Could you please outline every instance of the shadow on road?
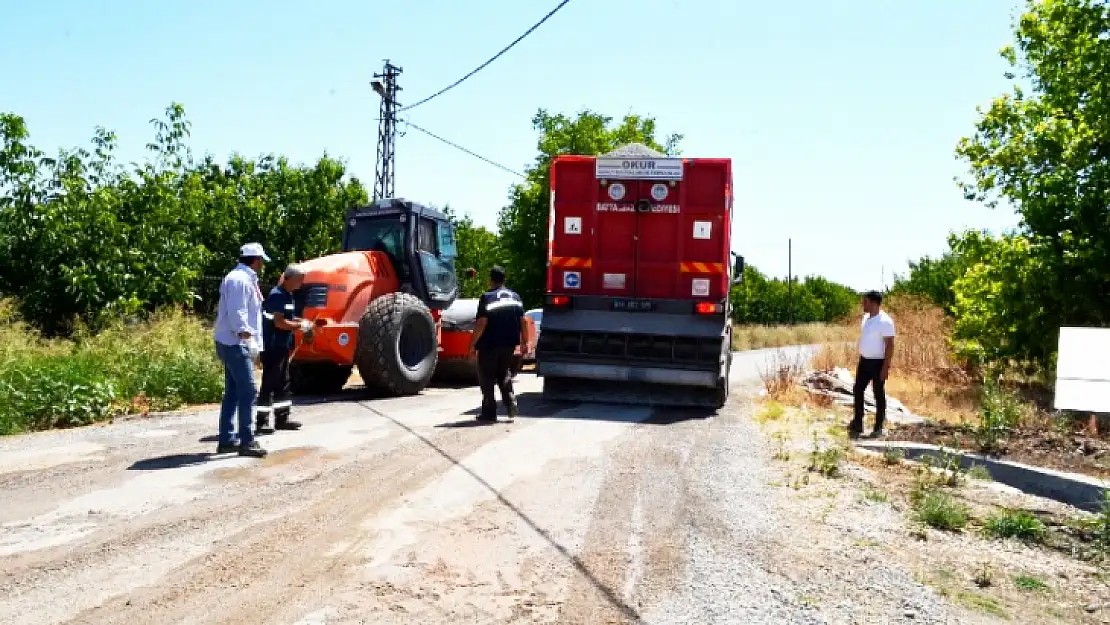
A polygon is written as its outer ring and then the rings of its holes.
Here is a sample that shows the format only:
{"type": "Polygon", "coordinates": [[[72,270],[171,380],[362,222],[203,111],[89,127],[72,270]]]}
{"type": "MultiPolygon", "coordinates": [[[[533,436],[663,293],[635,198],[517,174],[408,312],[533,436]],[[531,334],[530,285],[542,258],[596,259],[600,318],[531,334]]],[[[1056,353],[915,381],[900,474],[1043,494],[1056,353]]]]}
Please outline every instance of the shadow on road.
{"type": "MultiPolygon", "coordinates": [[[[613,408],[627,408],[629,405],[619,404],[547,401],[543,399],[541,392],[525,392],[517,395],[519,418],[547,418],[629,422],[627,413],[613,408]]],[[[653,407],[651,416],[637,423],[648,425],[669,425],[686,421],[706,419],[715,415],[715,410],[710,408],[664,407],[653,407]]],[[[472,416],[480,415],[480,407],[475,407],[461,414],[472,416]]],[[[505,407],[499,401],[498,410],[500,415],[505,416],[505,407]]]]}
{"type": "Polygon", "coordinates": [[[517,516],[571,563],[580,574],[604,596],[609,603],[617,609],[628,619],[635,623],[643,622],[641,616],[637,610],[623,601],[615,591],[599,579],[582,560],[572,553],[546,530],[540,526],[529,516],[483,478],[433,442],[407,425],[360,401],[357,405],[403,429],[454,465],[466,473],[495,496],[498,501],[517,516]]]}
{"type": "Polygon", "coordinates": [[[158,457],[137,461],[127,468],[129,470],[146,471],[157,470],[174,469],[203,464],[213,457],[215,454],[205,453],[191,453],[189,454],[176,454],[158,457]]]}
{"type": "Polygon", "coordinates": [[[479,427],[498,424],[496,423],[508,423],[509,421],[502,419],[495,421],[479,421],[474,418],[457,421],[441,423],[434,427],[439,428],[455,429],[462,428],[479,427]]]}

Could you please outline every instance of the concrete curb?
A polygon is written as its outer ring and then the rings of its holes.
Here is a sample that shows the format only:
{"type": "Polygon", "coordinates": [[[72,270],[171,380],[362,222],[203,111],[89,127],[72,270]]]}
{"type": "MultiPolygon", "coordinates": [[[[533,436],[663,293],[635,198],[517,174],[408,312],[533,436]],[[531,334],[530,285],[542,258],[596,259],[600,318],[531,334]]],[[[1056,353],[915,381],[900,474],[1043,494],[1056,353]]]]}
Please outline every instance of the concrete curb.
{"type": "Polygon", "coordinates": [[[908,460],[917,460],[924,457],[940,458],[945,454],[958,458],[961,468],[967,469],[976,464],[984,466],[990,473],[994,481],[1020,490],[1026,493],[1051,499],[1095,514],[1101,509],[1108,486],[1102,480],[1084,475],[1063,472],[989,457],[930,444],[892,441],[856,441],[855,445],[860,448],[880,453],[890,450],[900,450],[908,460]]]}

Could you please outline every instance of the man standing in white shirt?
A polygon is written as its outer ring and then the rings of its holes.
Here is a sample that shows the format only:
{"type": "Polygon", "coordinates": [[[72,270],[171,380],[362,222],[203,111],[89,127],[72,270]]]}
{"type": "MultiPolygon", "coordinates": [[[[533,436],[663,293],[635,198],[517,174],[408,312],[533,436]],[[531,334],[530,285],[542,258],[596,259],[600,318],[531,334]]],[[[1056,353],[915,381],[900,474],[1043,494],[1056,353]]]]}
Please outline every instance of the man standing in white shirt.
{"type": "Polygon", "coordinates": [[[885,383],[888,377],[894,350],[895,327],[892,318],[881,308],[882,294],[876,291],[870,291],[864,295],[863,306],[865,313],[858,345],[860,356],[856,374],[854,389],[854,417],[848,428],[849,435],[853,438],[859,437],[863,430],[864,406],[864,394],[869,382],[872,386],[876,407],[876,414],[874,428],[870,438],[882,437],[886,406],[885,383]]]}
{"type": "Polygon", "coordinates": [[[254,363],[263,349],[262,296],[258,282],[258,274],[269,259],[260,243],[249,243],[242,246],[238,265],[227,274],[221,283],[218,310],[214,333],[217,353],[225,369],[225,390],[220,413],[217,454],[237,452],[241,456],[263,458],[268,453],[254,439],[252,424],[255,400],[257,392],[254,375],[254,363]],[[236,410],[238,413],[238,441],[234,436],[236,410]]]}

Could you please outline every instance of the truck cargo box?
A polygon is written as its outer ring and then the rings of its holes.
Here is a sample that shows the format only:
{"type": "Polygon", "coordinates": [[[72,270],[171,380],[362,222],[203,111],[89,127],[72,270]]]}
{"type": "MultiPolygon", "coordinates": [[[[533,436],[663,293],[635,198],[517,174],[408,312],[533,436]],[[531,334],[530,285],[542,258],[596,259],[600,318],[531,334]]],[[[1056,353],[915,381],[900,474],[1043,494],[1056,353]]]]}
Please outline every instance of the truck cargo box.
{"type": "Polygon", "coordinates": [[[727,296],[731,205],[731,162],[727,159],[679,159],[667,158],[636,161],[598,157],[560,156],[552,164],[552,196],[548,283],[548,293],[640,298],[719,300],[727,296]],[[650,164],[651,170],[633,171],[620,165],[633,162],[650,164]]]}
{"type": "MultiPolygon", "coordinates": [[[[544,310],[544,327],[537,352],[537,371],[544,379],[544,394],[550,398],[681,405],[721,406],[727,396],[727,375],[731,360],[728,294],[734,279],[730,276],[731,166],[730,159],[672,158],[638,147],[601,156],[558,156],[552,163],[547,288],[544,310]]],[[[741,258],[731,273],[741,272],[741,258]]]]}

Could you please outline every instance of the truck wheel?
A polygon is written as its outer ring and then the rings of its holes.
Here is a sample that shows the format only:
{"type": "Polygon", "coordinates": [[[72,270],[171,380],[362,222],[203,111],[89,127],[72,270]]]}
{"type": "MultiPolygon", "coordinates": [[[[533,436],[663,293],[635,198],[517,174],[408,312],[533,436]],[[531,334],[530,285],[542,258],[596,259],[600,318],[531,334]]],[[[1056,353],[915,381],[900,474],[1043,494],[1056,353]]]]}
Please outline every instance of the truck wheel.
{"type": "Polygon", "coordinates": [[[290,384],[292,393],[296,395],[328,395],[340,392],[345,385],[354,367],[337,365],[329,362],[300,362],[294,361],[289,364],[290,384]]]}
{"type": "Polygon", "coordinates": [[[373,300],[360,321],[358,342],[355,358],[360,373],[368,388],[387,395],[416,395],[428,385],[435,371],[438,359],[435,322],[428,308],[415,296],[405,293],[390,293],[373,300]]]}

